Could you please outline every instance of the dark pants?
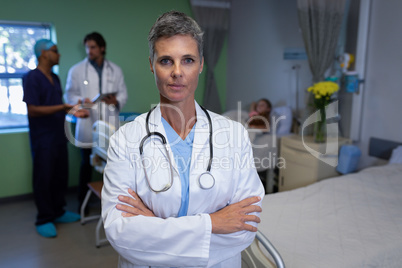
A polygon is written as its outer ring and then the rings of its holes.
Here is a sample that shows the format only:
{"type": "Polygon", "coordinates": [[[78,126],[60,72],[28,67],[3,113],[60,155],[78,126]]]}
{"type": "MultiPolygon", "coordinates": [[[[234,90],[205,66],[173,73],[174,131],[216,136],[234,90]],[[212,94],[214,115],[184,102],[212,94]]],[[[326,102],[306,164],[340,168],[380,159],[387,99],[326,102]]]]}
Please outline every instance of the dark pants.
{"type": "Polygon", "coordinates": [[[35,224],[39,225],[51,222],[56,218],[64,214],[64,206],[66,206],[65,195],[68,185],[68,153],[66,144],[62,144],[49,147],[34,146],[36,147],[32,149],[33,165],[33,188],[34,198],[38,211],[36,222],[35,224]]]}
{"type": "Polygon", "coordinates": [[[80,208],[85,198],[88,188],[87,184],[91,181],[92,175],[92,167],[90,163],[90,156],[92,152],[92,149],[90,149],[84,148],[86,149],[81,149],[81,157],[82,157],[80,169],[79,179],[78,194],[79,208],[80,208]]]}

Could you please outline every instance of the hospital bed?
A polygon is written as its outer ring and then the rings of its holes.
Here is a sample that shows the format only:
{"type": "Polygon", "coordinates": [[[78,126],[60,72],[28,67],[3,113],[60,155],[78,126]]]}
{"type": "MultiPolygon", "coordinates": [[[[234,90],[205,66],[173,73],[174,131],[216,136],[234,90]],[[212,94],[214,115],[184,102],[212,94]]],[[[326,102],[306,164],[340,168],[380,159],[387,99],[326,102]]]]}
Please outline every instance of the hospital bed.
{"type": "MultiPolygon", "coordinates": [[[[369,155],[379,157],[383,156],[392,157],[387,164],[366,168],[359,172],[323,180],[308,186],[289,191],[266,195],[262,204],[261,222],[258,230],[267,237],[275,246],[287,267],[401,267],[402,257],[402,147],[398,147],[392,154],[384,152],[387,148],[386,144],[393,144],[393,148],[400,143],[389,142],[379,139],[371,139],[369,155]],[[378,142],[382,145],[372,145],[378,142]]],[[[242,253],[243,261],[249,261],[242,267],[275,267],[273,259],[260,241],[258,235],[256,241],[242,253]],[[247,266],[250,260],[263,264],[252,266],[247,266]]]]}

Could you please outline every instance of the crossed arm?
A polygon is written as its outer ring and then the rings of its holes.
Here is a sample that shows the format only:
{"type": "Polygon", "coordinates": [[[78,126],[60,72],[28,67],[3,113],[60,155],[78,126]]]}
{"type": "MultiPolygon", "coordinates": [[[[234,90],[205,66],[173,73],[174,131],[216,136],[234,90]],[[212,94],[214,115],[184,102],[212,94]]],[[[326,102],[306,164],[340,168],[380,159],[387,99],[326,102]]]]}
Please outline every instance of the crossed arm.
{"type": "MultiPolygon", "coordinates": [[[[253,222],[260,223],[260,217],[253,215],[249,215],[249,213],[258,212],[262,211],[261,206],[253,205],[262,199],[258,196],[247,198],[241,201],[227,206],[215,212],[210,214],[212,226],[212,233],[219,234],[227,234],[245,230],[247,231],[256,232],[257,228],[245,222],[253,222]]],[[[141,199],[133,190],[129,189],[128,192],[130,196],[126,196],[120,195],[118,198],[120,202],[125,204],[117,204],[116,208],[122,211],[122,217],[131,217],[141,215],[151,217],[155,217],[154,213],[143,203],[141,199]]]]}

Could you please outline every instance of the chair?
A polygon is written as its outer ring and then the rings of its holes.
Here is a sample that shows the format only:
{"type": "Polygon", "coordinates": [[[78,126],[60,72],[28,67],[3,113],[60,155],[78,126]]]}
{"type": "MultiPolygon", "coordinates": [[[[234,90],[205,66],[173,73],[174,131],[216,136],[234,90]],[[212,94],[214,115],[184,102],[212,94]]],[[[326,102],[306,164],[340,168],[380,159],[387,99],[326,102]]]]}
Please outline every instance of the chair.
{"type": "Polygon", "coordinates": [[[101,198],[101,193],[103,185],[103,181],[94,181],[96,182],[91,182],[87,184],[89,189],[86,195],[80,210],[81,216],[81,223],[82,225],[86,223],[87,222],[97,219],[99,219],[96,227],[95,233],[96,241],[96,247],[98,248],[102,245],[108,244],[108,240],[105,238],[100,239],[101,235],[100,234],[103,224],[102,218],[100,214],[98,215],[85,216],[85,209],[92,194],[93,192],[100,200],[101,198]]]}

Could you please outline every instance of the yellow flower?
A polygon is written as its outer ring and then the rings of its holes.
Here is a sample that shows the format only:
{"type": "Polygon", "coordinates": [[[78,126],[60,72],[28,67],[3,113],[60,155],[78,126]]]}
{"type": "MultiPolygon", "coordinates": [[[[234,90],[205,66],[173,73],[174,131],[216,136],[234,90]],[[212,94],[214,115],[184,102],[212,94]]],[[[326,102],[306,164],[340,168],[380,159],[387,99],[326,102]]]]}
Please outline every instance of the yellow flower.
{"type": "Polygon", "coordinates": [[[307,90],[308,92],[312,92],[316,97],[316,99],[318,95],[322,96],[326,96],[330,97],[331,95],[339,90],[339,86],[337,83],[330,81],[324,81],[316,83],[313,86],[308,88],[307,90]]]}
{"type": "Polygon", "coordinates": [[[307,89],[307,91],[312,93],[314,97],[314,100],[313,105],[318,109],[322,109],[327,105],[330,103],[330,96],[339,90],[339,86],[337,83],[330,81],[323,81],[321,82],[315,83],[315,84],[307,89]]]}

